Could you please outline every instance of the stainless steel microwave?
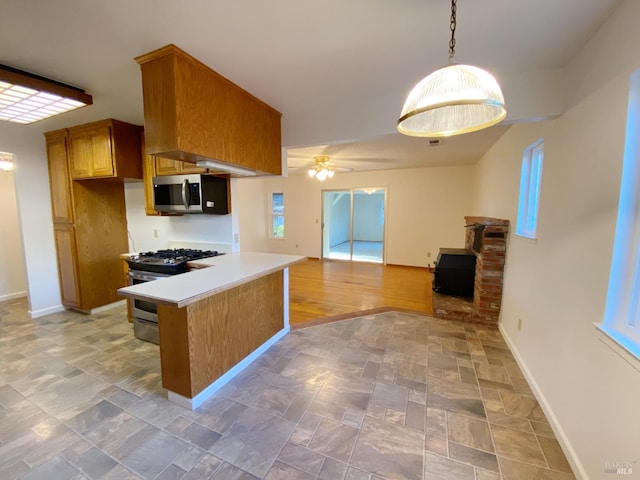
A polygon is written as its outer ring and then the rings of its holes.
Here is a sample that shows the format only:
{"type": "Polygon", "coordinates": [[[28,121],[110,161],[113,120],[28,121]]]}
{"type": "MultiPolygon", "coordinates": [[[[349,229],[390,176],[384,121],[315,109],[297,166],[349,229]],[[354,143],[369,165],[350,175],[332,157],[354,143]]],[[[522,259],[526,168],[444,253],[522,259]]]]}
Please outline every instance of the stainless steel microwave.
{"type": "Polygon", "coordinates": [[[159,176],[153,178],[154,208],[158,212],[181,213],[202,213],[224,215],[229,213],[230,202],[229,197],[228,178],[210,175],[193,174],[189,175],[159,176]]]}

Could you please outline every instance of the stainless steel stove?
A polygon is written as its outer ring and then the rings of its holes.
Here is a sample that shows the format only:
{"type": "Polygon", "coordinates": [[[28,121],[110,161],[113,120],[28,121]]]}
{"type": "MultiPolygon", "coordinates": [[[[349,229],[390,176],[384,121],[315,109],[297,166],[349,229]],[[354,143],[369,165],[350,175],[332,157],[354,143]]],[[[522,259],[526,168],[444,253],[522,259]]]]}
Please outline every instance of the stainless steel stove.
{"type": "MultiPolygon", "coordinates": [[[[129,266],[129,285],[135,285],[187,272],[188,268],[187,262],[200,259],[214,257],[223,254],[216,251],[208,251],[188,249],[168,249],[155,252],[147,252],[131,255],[126,261],[129,266]]],[[[157,307],[156,303],[133,299],[134,333],[137,338],[159,344],[157,307]]]]}

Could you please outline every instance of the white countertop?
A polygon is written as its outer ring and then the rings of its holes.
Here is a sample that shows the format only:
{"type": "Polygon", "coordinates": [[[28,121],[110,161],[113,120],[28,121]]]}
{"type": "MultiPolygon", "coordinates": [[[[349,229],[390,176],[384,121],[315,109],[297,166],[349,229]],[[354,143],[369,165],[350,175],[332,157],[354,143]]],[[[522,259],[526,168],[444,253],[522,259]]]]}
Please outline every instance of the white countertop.
{"type": "Polygon", "coordinates": [[[255,279],[283,269],[289,266],[307,260],[304,256],[249,252],[239,252],[188,262],[195,267],[211,267],[209,268],[198,268],[189,272],[119,289],[118,293],[123,296],[145,300],[155,303],[172,305],[180,308],[204,298],[229,289],[255,279]]]}

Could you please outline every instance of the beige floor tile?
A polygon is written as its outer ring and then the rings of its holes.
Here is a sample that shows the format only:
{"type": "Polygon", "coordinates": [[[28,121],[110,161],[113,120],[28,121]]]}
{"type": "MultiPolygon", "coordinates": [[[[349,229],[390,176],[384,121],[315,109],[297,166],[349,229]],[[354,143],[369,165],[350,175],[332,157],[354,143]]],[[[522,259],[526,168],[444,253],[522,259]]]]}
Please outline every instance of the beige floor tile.
{"type": "Polygon", "coordinates": [[[554,470],[557,470],[568,473],[573,472],[559,443],[555,438],[537,437],[550,468],[554,470]]]}
{"type": "Polygon", "coordinates": [[[502,480],[502,476],[498,473],[485,470],[484,469],[476,468],[476,480],[502,480]]]}
{"type": "Polygon", "coordinates": [[[535,398],[525,395],[501,391],[500,393],[506,413],[510,415],[529,419],[530,420],[546,422],[546,418],[540,406],[535,398]]]}
{"type": "Polygon", "coordinates": [[[428,435],[435,436],[435,437],[447,439],[447,411],[435,408],[428,407],[427,410],[426,431],[428,435]]]}
{"type": "Polygon", "coordinates": [[[499,456],[498,458],[502,474],[504,480],[575,480],[574,474],[553,471],[548,469],[535,466],[499,456]]]}
{"type": "Polygon", "coordinates": [[[533,430],[536,435],[541,436],[549,437],[551,438],[555,438],[555,435],[551,427],[548,423],[544,422],[530,421],[533,430]]]}
{"type": "Polygon", "coordinates": [[[426,435],[425,446],[426,451],[434,453],[444,457],[448,457],[448,443],[446,438],[437,437],[429,435],[426,435]]]}
{"type": "Polygon", "coordinates": [[[488,411],[487,413],[488,419],[490,424],[502,426],[510,428],[528,433],[533,433],[533,430],[531,426],[530,421],[525,418],[517,417],[504,414],[506,413],[488,411]]]}
{"type": "Polygon", "coordinates": [[[449,442],[449,458],[466,463],[484,469],[496,472],[499,471],[496,455],[455,443],[449,442]]]}
{"type": "Polygon", "coordinates": [[[543,467],[548,467],[535,435],[522,432],[511,429],[493,425],[492,430],[493,437],[497,454],[531,464],[543,467]]]}
{"type": "Polygon", "coordinates": [[[36,477],[46,469],[63,474],[81,471],[90,476],[121,480],[142,478],[225,479],[302,478],[360,480],[407,478],[422,480],[572,480],[573,476],[549,425],[497,329],[393,312],[301,329],[286,336],[193,413],[168,402],[160,383],[159,347],[134,338],[124,307],[89,316],[67,311],[31,320],[25,300],[0,302],[0,410],[0,477],[36,477]]]}
{"type": "Polygon", "coordinates": [[[450,442],[454,442],[465,446],[490,452],[494,452],[493,442],[488,423],[480,420],[475,419],[465,416],[453,413],[448,413],[448,438],[450,442]]]}
{"type": "Polygon", "coordinates": [[[425,479],[434,480],[475,480],[474,467],[437,455],[426,452],[425,454],[424,473],[425,479]]]}

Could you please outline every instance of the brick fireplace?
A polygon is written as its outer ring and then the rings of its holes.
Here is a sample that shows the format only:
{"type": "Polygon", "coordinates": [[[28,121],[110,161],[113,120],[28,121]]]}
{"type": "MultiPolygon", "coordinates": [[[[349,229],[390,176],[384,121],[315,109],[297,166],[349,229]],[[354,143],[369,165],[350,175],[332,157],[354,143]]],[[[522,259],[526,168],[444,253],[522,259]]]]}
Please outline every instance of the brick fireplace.
{"type": "Polygon", "coordinates": [[[506,243],[509,230],[509,220],[486,217],[466,216],[465,221],[466,232],[465,239],[465,249],[473,250],[476,256],[476,263],[473,300],[433,293],[433,317],[475,323],[498,324],[501,305],[506,248],[506,243]]]}

